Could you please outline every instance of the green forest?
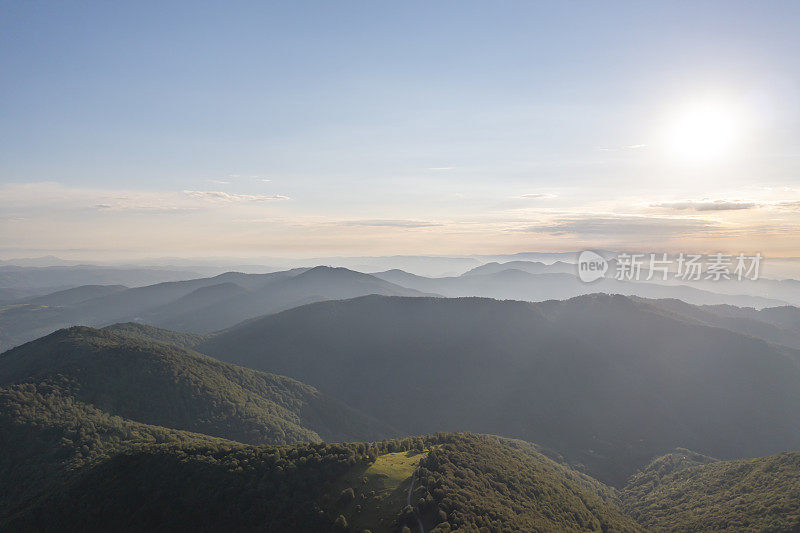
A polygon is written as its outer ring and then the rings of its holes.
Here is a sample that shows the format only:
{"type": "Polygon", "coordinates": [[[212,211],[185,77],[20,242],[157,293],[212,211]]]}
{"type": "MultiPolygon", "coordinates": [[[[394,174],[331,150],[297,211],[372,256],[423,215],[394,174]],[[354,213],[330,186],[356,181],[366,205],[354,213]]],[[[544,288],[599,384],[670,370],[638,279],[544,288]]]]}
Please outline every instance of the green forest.
{"type": "Polygon", "coordinates": [[[647,531],[793,531],[800,526],[800,453],[784,453],[761,458],[723,461],[682,448],[652,459],[620,486],[607,485],[586,473],[586,466],[547,447],[521,440],[463,431],[398,438],[399,431],[294,379],[225,363],[193,350],[208,339],[125,323],[101,330],[83,327],[64,329],[0,355],[0,475],[4,489],[0,498],[0,529],[7,531],[68,531],[105,530],[150,531],[265,531],[432,532],[571,531],[624,532],[647,531]]]}

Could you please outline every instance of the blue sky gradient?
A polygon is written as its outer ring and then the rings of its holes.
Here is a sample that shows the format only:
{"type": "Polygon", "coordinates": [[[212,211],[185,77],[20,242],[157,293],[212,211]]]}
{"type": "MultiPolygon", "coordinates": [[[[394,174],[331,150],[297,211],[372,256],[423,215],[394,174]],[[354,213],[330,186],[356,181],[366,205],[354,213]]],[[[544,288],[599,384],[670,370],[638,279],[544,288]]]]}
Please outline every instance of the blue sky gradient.
{"type": "Polygon", "coordinates": [[[254,255],[511,252],[536,249],[563,250],[591,246],[642,247],[656,238],[672,249],[751,251],[755,245],[778,255],[797,255],[800,149],[800,3],[796,2],[155,2],[4,2],[0,6],[0,256],[79,249],[86,254],[254,255]],[[695,99],[723,101],[748,117],[738,145],[723,159],[701,167],[665,157],[659,143],[671,115],[695,99]],[[693,209],[690,202],[728,202],[732,209],[693,209]]]}

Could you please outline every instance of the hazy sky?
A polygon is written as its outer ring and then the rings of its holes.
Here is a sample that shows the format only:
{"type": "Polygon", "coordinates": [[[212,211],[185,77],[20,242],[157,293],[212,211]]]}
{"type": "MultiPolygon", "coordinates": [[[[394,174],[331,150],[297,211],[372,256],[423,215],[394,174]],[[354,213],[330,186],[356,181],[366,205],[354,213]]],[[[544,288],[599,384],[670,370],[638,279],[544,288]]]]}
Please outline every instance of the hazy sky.
{"type": "Polygon", "coordinates": [[[67,258],[236,255],[277,256],[488,253],[595,248],[752,252],[789,256],[800,252],[800,2],[512,2],[508,1],[398,2],[26,2],[1,0],[0,21],[0,258],[54,253],[67,258]]]}

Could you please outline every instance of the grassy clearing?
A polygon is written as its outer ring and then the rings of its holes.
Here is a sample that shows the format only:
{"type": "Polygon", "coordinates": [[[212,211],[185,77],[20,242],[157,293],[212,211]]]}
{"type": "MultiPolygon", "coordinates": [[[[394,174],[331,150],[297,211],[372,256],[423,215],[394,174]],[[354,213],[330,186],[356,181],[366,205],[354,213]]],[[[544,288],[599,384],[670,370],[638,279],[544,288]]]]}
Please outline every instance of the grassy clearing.
{"type": "MultiPolygon", "coordinates": [[[[379,456],[374,463],[366,467],[357,468],[343,478],[334,491],[326,497],[325,507],[335,509],[346,518],[348,523],[354,531],[369,530],[373,533],[392,532],[397,516],[406,505],[408,488],[412,477],[422,458],[426,457],[428,452],[409,451],[405,452],[389,453],[379,456]],[[354,489],[352,501],[346,493],[347,489],[354,489]]],[[[414,495],[418,498],[415,487],[414,495]]]]}

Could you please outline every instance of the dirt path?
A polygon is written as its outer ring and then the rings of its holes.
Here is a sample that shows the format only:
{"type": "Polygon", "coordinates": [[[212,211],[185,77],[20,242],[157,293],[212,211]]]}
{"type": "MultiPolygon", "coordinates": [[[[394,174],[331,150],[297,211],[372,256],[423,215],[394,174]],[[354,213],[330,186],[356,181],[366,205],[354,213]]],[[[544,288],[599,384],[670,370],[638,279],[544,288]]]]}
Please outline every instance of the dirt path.
{"type": "MultiPolygon", "coordinates": [[[[413,490],[416,478],[416,469],[412,475],[412,479],[409,488],[407,496],[407,505],[411,506],[411,494],[413,490]]],[[[418,522],[420,533],[425,533],[423,524],[415,509],[414,515],[418,522]]]]}

